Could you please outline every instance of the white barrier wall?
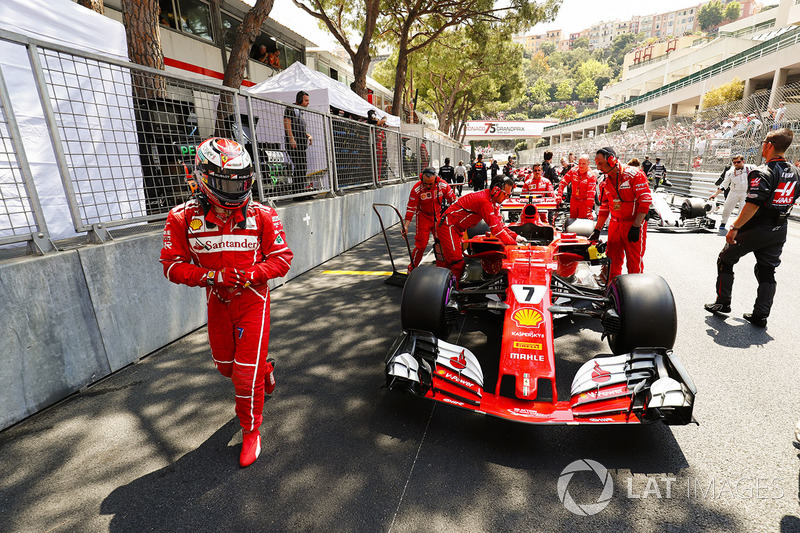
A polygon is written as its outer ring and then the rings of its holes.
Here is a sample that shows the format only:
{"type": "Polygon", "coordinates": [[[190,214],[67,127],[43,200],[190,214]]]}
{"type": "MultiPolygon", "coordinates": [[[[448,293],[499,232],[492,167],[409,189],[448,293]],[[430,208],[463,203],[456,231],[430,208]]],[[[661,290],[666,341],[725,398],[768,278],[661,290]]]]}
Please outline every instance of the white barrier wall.
{"type": "MultiPolygon", "coordinates": [[[[0,430],[19,421],[206,324],[205,290],[172,284],[164,278],[160,262],[161,232],[154,232],[73,250],[0,262],[0,311],[2,332],[0,342],[0,430]]],[[[276,286],[309,270],[378,233],[381,229],[372,208],[372,203],[387,203],[397,206],[403,213],[413,182],[383,188],[350,192],[346,196],[293,204],[277,209],[286,230],[287,240],[295,255],[288,277],[276,281],[276,286]]]]}

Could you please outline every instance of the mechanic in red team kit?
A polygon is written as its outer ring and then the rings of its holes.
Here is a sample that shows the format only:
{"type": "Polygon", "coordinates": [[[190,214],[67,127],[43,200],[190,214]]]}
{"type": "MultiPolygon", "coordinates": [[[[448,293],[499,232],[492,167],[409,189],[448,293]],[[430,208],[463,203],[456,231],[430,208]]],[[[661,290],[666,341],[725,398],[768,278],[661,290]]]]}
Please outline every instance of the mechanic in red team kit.
{"type": "Polygon", "coordinates": [[[175,283],[206,288],[208,311],[208,334],[214,363],[220,373],[232,380],[235,392],[235,411],[243,431],[243,443],[239,461],[242,467],[253,464],[261,450],[260,431],[265,392],[270,394],[275,386],[273,361],[267,358],[268,349],[270,296],[267,280],[287,275],[294,254],[287,245],[282,225],[274,209],[251,200],[253,168],[250,156],[238,142],[222,138],[210,138],[200,144],[196,150],[195,175],[199,189],[196,197],[172,209],[167,217],[160,260],[167,279],[175,283]]]}
{"type": "Polygon", "coordinates": [[[459,281],[465,269],[462,247],[462,234],[481,220],[487,223],[492,234],[505,244],[509,245],[526,242],[524,238],[511,232],[504,223],[499,212],[500,204],[510,196],[515,184],[511,177],[501,176],[493,181],[489,189],[482,190],[467,194],[462,197],[445,211],[442,221],[437,227],[437,234],[441,247],[442,258],[437,257],[437,266],[449,268],[459,281]]]}
{"type": "Polygon", "coordinates": [[[564,191],[568,185],[571,185],[570,200],[570,218],[593,218],[593,211],[595,199],[595,192],[597,181],[596,173],[589,166],[589,154],[582,154],[579,159],[577,166],[572,167],[563,177],[559,184],[558,193],[558,199],[560,203],[563,198],[564,191]]]}
{"type": "Polygon", "coordinates": [[[554,194],[554,188],[552,182],[543,176],[543,172],[542,165],[537,163],[532,166],[532,172],[531,177],[525,180],[523,188],[523,192],[545,194],[554,194]]]}
{"type": "Polygon", "coordinates": [[[597,168],[607,176],[602,185],[601,194],[602,199],[595,228],[589,239],[594,242],[599,239],[600,233],[607,219],[611,217],[608,233],[607,255],[611,260],[608,282],[622,273],[623,260],[627,262],[627,273],[643,273],[643,256],[645,252],[647,227],[645,219],[652,201],[651,193],[646,176],[639,167],[623,165],[618,159],[613,148],[607,147],[597,151],[595,161],[597,168]]]}
{"type": "Polygon", "coordinates": [[[409,196],[406,213],[403,225],[403,234],[407,234],[409,226],[415,215],[417,219],[416,223],[415,246],[412,252],[411,262],[408,267],[409,273],[418,266],[423,256],[432,232],[440,220],[446,206],[456,201],[455,193],[446,181],[437,175],[435,169],[430,167],[423,170],[420,176],[421,180],[413,186],[409,196]]]}
{"type": "Polygon", "coordinates": [[[766,327],[777,286],[774,272],[781,262],[780,258],[787,236],[789,215],[800,194],[800,171],[784,158],[785,151],[792,145],[793,133],[788,127],[770,131],[762,145],[762,154],[767,163],[754,169],[748,175],[749,185],[745,202],[733,224],[729,226],[725,245],[719,255],[717,263],[716,302],[703,306],[708,312],[725,314],[730,313],[734,275],[733,267],[744,256],[752,252],[756,262],[754,270],[758,283],[756,298],[752,313],[746,313],[743,317],[756,327],[766,327]]]}

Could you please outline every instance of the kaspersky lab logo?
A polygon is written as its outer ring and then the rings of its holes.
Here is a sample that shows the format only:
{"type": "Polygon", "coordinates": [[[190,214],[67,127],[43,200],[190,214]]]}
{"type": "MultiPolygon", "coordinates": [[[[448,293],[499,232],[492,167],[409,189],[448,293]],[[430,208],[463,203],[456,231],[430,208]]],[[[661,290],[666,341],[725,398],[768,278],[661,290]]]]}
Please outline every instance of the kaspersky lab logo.
{"type": "Polygon", "coordinates": [[[598,513],[604,509],[610,501],[613,494],[613,481],[607,469],[601,464],[595,461],[588,459],[579,459],[567,465],[561,473],[557,485],[558,496],[565,508],[576,515],[585,516],[590,516],[598,513]],[[603,486],[602,491],[596,502],[592,503],[578,503],[574,500],[569,491],[569,485],[572,480],[575,473],[583,471],[591,471],[596,474],[603,486]]]}

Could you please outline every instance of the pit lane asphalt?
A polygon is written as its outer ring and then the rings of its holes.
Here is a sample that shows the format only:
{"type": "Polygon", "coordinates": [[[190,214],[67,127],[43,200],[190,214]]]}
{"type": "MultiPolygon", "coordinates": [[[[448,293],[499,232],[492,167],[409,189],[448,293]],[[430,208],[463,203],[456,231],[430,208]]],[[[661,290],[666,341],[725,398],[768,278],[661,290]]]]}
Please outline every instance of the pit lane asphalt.
{"type": "MultiPolygon", "coordinates": [[[[384,271],[390,267],[380,235],[272,292],[271,356],[277,358],[277,391],[266,401],[262,457],[248,469],[238,468],[240,433],[233,411],[233,387],[212,368],[204,327],[61,403],[0,433],[0,531],[455,531],[798,531],[799,450],[792,446],[792,429],[800,414],[797,301],[800,266],[800,224],[793,222],[778,274],[778,295],[767,330],[756,329],[739,317],[750,310],[755,293],[752,256],[738,264],[732,315],[727,319],[706,314],[701,304],[713,300],[716,256],[723,244],[722,234],[648,234],[645,270],[662,275],[669,281],[678,305],[679,332],[675,348],[699,388],[694,414],[701,426],[584,427],[519,425],[383,390],[383,358],[399,331],[399,288],[384,284],[385,276],[323,274],[327,270],[384,271]],[[592,459],[608,470],[615,489],[607,507],[593,516],[577,516],[561,505],[557,485],[562,469],[577,459],[592,459]]],[[[588,358],[608,351],[595,320],[567,319],[556,322],[559,393],[566,396],[573,372],[588,358]]],[[[485,355],[497,333],[495,321],[485,318],[468,322],[449,338],[485,355]]],[[[603,485],[592,472],[578,472],[567,487],[577,503],[596,503],[603,485]]]]}

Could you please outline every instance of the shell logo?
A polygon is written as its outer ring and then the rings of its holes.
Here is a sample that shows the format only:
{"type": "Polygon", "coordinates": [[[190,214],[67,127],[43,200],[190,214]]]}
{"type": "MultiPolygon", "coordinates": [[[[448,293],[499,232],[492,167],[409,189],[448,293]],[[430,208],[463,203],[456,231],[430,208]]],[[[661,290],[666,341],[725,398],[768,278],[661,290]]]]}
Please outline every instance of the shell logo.
{"type": "Polygon", "coordinates": [[[519,309],[512,315],[512,319],[521,327],[539,327],[543,320],[543,316],[538,310],[532,309],[519,309]]]}
{"type": "Polygon", "coordinates": [[[201,220],[196,218],[192,219],[189,225],[192,230],[195,231],[199,230],[202,226],[203,224],[201,220]]]}

